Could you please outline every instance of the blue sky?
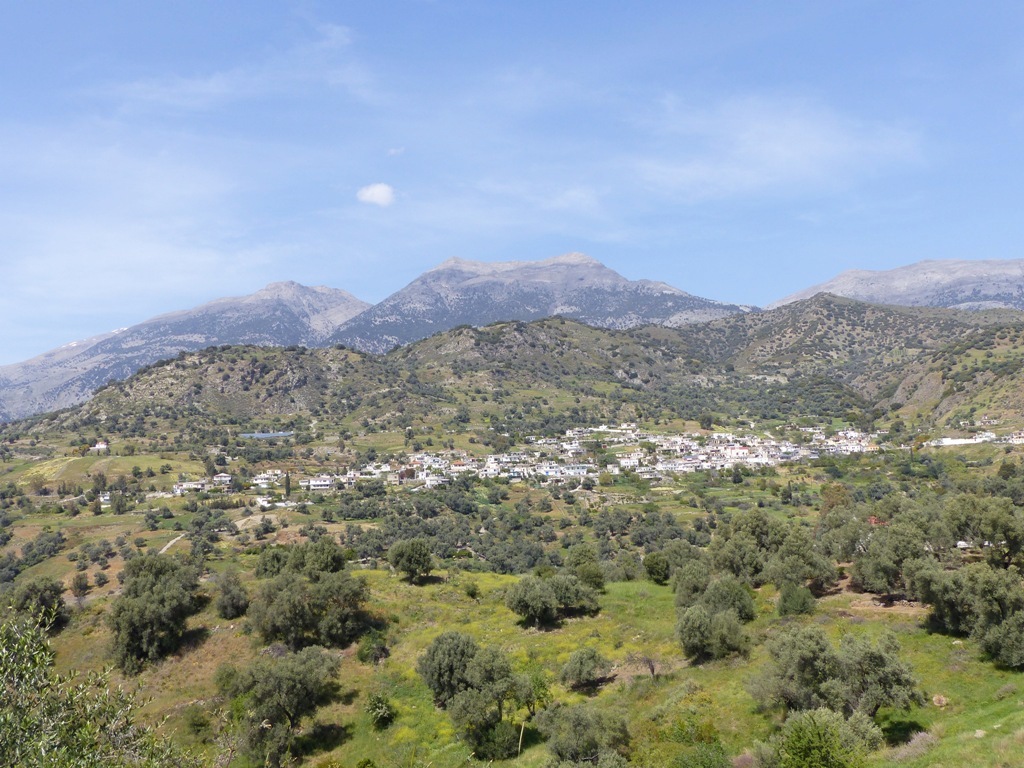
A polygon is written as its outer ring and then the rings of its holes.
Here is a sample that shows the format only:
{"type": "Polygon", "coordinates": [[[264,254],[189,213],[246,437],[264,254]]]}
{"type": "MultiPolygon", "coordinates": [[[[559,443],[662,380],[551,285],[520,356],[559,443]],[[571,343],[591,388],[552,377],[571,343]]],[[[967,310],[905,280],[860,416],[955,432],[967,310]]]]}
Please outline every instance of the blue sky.
{"type": "Polygon", "coordinates": [[[0,314],[4,318],[0,365],[29,357],[55,346],[227,295],[245,295],[276,279],[343,288],[370,302],[379,300],[447,258],[528,261],[581,250],[630,278],[660,279],[700,296],[761,305],[851,268],[884,269],[928,258],[1021,258],[1024,161],[1024,7],[1017,3],[885,2],[466,2],[395,0],[388,2],[57,3],[3,2],[6,35],[0,54],[0,314]]]}

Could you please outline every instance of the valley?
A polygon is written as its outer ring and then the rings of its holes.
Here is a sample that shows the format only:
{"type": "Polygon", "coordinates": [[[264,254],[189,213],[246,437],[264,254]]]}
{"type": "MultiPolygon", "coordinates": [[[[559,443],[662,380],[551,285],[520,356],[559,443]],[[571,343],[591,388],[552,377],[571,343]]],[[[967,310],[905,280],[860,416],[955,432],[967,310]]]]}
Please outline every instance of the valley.
{"type": "Polygon", "coordinates": [[[460,765],[473,758],[522,765],[763,765],[786,754],[793,730],[833,716],[827,731],[847,740],[849,765],[1005,764],[1023,727],[1014,630],[1024,598],[1020,576],[1024,503],[1019,372],[1023,332],[1015,313],[890,308],[822,296],[774,311],[679,328],[599,329],[561,318],[453,329],[379,356],[345,348],[216,346],[153,364],[75,407],[0,427],[0,576],[13,606],[66,604],[50,637],[58,671],[115,669],[110,680],[141,696],[140,717],[182,764],[365,766],[460,765]],[[800,691],[779,687],[791,643],[814,642],[830,672],[800,691]],[[278,694],[252,686],[286,673],[306,688],[301,709],[268,710],[278,694]],[[443,688],[425,660],[457,649],[464,656],[443,688]],[[890,679],[867,702],[864,685],[858,653],[890,679]],[[178,605],[162,630],[150,635],[142,605],[178,605]],[[998,603],[986,602],[984,583],[1000,584],[998,603]]]}

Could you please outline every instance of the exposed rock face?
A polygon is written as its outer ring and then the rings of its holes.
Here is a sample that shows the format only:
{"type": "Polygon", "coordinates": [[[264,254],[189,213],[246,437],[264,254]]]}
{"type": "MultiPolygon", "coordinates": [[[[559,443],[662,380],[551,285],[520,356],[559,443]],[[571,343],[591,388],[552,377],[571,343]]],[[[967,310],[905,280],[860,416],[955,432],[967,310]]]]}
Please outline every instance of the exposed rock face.
{"type": "Polygon", "coordinates": [[[831,280],[796,293],[772,304],[772,308],[810,297],[822,291],[867,302],[911,306],[936,306],[971,310],[997,308],[1024,309],[1024,260],[929,260],[890,270],[878,271],[854,270],[842,273],[831,280]]]}
{"type": "Polygon", "coordinates": [[[592,258],[575,253],[535,262],[486,263],[452,259],[427,272],[396,293],[343,325],[331,339],[365,351],[380,352],[462,325],[480,326],[503,320],[527,321],[560,315],[594,326],[619,329],[648,324],[676,326],[730,315],[752,309],[697,297],[664,283],[645,280],[630,281],[592,258]]]}
{"type": "Polygon", "coordinates": [[[273,284],[247,297],[219,299],[192,309],[159,316],[129,328],[71,343],[24,362],[0,367],[0,419],[6,420],[70,406],[87,400],[95,388],[112,379],[123,379],[146,365],[179,353],[221,344],[296,345],[317,346],[345,321],[371,306],[344,291],[323,287],[307,287],[291,282],[273,284]]]}

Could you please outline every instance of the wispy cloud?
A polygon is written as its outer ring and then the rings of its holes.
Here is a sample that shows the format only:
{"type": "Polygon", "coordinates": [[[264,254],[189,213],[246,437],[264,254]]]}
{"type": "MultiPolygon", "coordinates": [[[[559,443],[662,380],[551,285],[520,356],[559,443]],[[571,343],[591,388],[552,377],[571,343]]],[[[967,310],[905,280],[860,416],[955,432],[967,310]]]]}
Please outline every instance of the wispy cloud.
{"type": "Polygon", "coordinates": [[[819,191],[824,187],[844,187],[855,179],[884,168],[919,161],[921,154],[920,138],[912,132],[896,125],[848,118],[826,108],[799,101],[750,98],[726,101],[711,107],[687,107],[672,100],[667,101],[661,119],[652,127],[657,151],[633,158],[639,176],[654,188],[695,201],[767,193],[792,193],[819,191]]]}
{"type": "Polygon", "coordinates": [[[370,75],[350,52],[351,34],[347,27],[336,25],[318,25],[316,37],[263,60],[240,65],[225,70],[190,76],[175,75],[115,84],[99,89],[98,94],[117,100],[123,109],[156,108],[201,111],[232,102],[274,96],[285,96],[314,87],[340,89],[361,100],[373,101],[378,95],[370,75]]]}

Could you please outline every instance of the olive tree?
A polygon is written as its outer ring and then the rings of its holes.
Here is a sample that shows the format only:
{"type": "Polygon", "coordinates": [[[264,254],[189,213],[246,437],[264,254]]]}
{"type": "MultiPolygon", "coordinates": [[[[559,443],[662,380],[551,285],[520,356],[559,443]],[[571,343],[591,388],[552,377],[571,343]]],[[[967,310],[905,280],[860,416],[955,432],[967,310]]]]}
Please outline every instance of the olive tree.
{"type": "Polygon", "coordinates": [[[585,647],[572,653],[567,663],[563,666],[560,676],[561,682],[572,688],[579,689],[596,688],[612,668],[611,662],[600,654],[595,648],[585,647]]]}
{"type": "Polygon", "coordinates": [[[479,647],[471,637],[465,634],[449,630],[435,638],[417,663],[417,670],[427,686],[432,691],[435,701],[442,706],[447,705],[458,693],[471,687],[467,672],[469,664],[479,651],[479,647]]]}
{"type": "Polygon", "coordinates": [[[788,711],[805,710],[825,707],[849,716],[857,711],[872,718],[882,706],[907,708],[923,699],[909,665],[898,658],[899,644],[893,635],[884,635],[875,643],[861,637],[846,635],[837,650],[818,626],[808,626],[783,633],[769,641],[767,646],[771,661],[763,674],[751,682],[751,693],[761,706],[766,709],[778,707],[788,711]]]}
{"type": "Polygon", "coordinates": [[[414,583],[420,581],[428,575],[433,567],[433,559],[429,544],[425,539],[418,539],[401,540],[394,543],[388,551],[388,562],[397,570],[405,574],[409,581],[414,583]]]}
{"type": "Polygon", "coordinates": [[[252,627],[267,642],[281,641],[295,651],[306,645],[345,646],[352,642],[367,625],[364,605],[369,598],[369,590],[365,581],[345,571],[323,573],[314,585],[298,574],[286,571],[261,587],[249,606],[248,617],[252,627]]]}
{"type": "Polygon", "coordinates": [[[8,603],[13,610],[28,614],[51,629],[56,630],[65,624],[69,618],[67,607],[62,596],[64,589],[62,582],[46,577],[39,577],[18,584],[7,595],[8,603]]]}
{"type": "Polygon", "coordinates": [[[219,591],[215,604],[218,615],[222,618],[230,620],[244,615],[249,605],[249,596],[236,570],[229,570],[222,574],[217,580],[219,591]]]}
{"type": "Polygon", "coordinates": [[[314,713],[331,693],[340,661],[320,648],[310,647],[278,658],[262,656],[241,671],[229,666],[219,669],[216,676],[220,692],[237,703],[231,709],[237,727],[241,730],[243,743],[248,753],[271,766],[281,766],[290,753],[303,718],[314,713]]]}
{"type": "Polygon", "coordinates": [[[113,652],[116,665],[130,674],[139,671],[145,662],[155,660],[177,649],[185,632],[187,618],[197,609],[195,591],[198,584],[198,575],[192,567],[170,556],[157,554],[134,558],[126,562],[123,594],[114,603],[108,618],[113,634],[113,652]]]}
{"type": "Polygon", "coordinates": [[[548,582],[536,576],[528,575],[523,577],[507,591],[505,602],[507,607],[522,618],[527,625],[538,625],[551,623],[555,619],[558,606],[554,591],[548,582]]]}

